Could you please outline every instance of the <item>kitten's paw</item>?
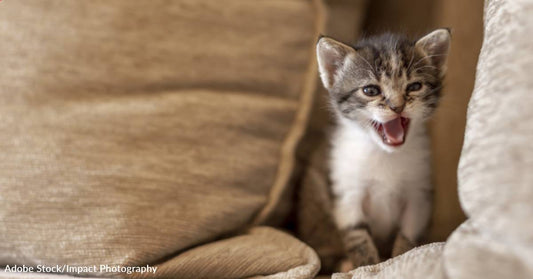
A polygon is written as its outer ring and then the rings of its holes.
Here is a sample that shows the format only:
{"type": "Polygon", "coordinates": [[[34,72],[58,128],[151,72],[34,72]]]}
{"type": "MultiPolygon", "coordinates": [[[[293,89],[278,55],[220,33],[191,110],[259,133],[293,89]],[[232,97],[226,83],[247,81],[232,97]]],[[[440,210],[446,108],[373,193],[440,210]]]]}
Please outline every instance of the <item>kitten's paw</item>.
{"type": "Polygon", "coordinates": [[[354,269],[355,268],[351,260],[347,258],[345,258],[339,263],[338,267],[338,271],[344,273],[348,272],[354,269]]]}
{"type": "Polygon", "coordinates": [[[399,233],[398,233],[395,240],[393,247],[392,253],[392,257],[395,257],[400,255],[410,250],[416,246],[416,244],[407,239],[403,234],[399,233]]]}
{"type": "Polygon", "coordinates": [[[359,229],[357,230],[353,230],[345,233],[344,238],[348,256],[353,264],[355,269],[360,266],[376,264],[380,262],[379,254],[374,243],[367,230],[363,229],[359,229]]]}

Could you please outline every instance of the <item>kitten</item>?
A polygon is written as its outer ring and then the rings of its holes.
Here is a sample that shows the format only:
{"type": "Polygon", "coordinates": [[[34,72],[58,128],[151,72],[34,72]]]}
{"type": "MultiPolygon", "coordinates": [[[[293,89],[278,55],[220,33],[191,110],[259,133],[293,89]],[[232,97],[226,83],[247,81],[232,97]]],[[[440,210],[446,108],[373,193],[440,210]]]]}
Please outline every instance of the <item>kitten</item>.
{"type": "Polygon", "coordinates": [[[356,267],[379,262],[380,258],[398,255],[416,246],[426,228],[430,217],[432,200],[432,187],[430,181],[430,147],[424,123],[437,107],[440,95],[450,41],[450,32],[446,29],[438,29],[413,42],[402,35],[387,34],[362,40],[353,47],[327,37],[321,37],[317,44],[317,54],[320,76],[324,86],[329,92],[330,101],[336,116],[337,126],[331,140],[332,146],[330,157],[330,176],[332,184],[333,212],[337,226],[342,235],[349,258],[356,267]]]}

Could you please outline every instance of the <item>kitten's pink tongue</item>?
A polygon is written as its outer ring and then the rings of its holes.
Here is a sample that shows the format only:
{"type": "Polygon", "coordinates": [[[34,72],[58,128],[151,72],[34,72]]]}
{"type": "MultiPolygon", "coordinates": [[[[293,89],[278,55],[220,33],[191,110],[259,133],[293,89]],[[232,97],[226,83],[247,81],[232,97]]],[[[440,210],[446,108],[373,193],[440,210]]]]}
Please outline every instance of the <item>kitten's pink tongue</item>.
{"type": "Polygon", "coordinates": [[[383,124],[383,130],[387,139],[389,143],[396,144],[398,144],[403,143],[404,139],[404,129],[401,122],[401,118],[399,117],[395,119],[390,121],[383,124]]]}

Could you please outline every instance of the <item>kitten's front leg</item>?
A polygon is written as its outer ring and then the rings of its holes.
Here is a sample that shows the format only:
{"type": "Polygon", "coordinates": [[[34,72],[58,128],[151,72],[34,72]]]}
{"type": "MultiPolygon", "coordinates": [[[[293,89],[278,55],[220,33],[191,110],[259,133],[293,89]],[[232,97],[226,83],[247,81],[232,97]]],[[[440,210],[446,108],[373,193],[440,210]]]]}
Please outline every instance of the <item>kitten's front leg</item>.
{"type": "Polygon", "coordinates": [[[352,192],[343,194],[334,201],[334,213],[337,225],[342,235],[344,246],[348,256],[355,267],[366,265],[375,264],[379,262],[379,255],[374,243],[369,233],[365,215],[363,211],[363,207],[364,191],[354,191],[352,192]]]}
{"type": "Polygon", "coordinates": [[[430,191],[422,190],[408,196],[405,209],[403,213],[400,230],[396,238],[393,246],[392,255],[394,257],[399,255],[415,247],[426,229],[431,215],[431,211],[432,199],[430,191]]]}
{"type": "Polygon", "coordinates": [[[350,228],[342,232],[343,240],[347,254],[350,260],[354,266],[354,268],[361,266],[376,264],[380,262],[379,254],[371,237],[366,226],[358,226],[360,227],[350,228]]]}

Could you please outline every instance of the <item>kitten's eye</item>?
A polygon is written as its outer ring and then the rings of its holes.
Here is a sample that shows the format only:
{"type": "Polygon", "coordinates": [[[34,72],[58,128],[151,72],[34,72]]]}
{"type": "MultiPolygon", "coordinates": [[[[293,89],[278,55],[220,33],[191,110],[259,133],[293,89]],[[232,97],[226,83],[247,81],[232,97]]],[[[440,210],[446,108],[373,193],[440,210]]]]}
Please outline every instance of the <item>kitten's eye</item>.
{"type": "Polygon", "coordinates": [[[420,90],[422,86],[423,85],[419,82],[415,82],[410,84],[409,84],[406,89],[407,92],[411,92],[420,90]]]}
{"type": "Polygon", "coordinates": [[[370,96],[376,96],[382,93],[379,87],[375,85],[369,85],[364,87],[363,88],[362,90],[365,95],[370,96]]]}

